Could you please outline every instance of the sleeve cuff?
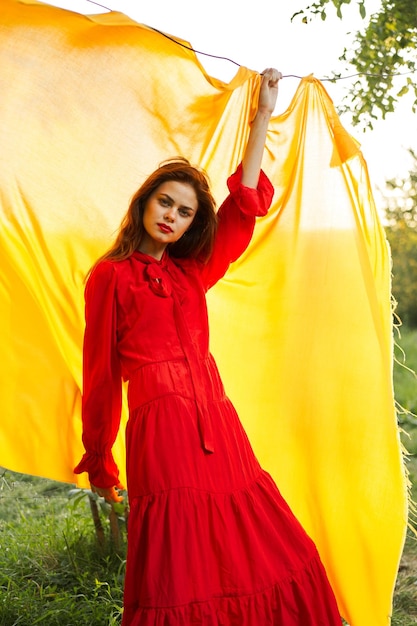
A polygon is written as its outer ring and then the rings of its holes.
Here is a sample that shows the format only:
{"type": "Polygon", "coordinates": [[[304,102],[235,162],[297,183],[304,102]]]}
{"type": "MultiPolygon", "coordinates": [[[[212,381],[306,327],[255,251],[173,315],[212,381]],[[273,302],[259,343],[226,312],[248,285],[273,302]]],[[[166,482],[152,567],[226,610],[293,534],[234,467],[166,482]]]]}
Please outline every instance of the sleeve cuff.
{"type": "Polygon", "coordinates": [[[112,453],[110,452],[100,455],[89,453],[85,453],[80,462],[74,469],[74,474],[80,474],[84,472],[88,473],[90,483],[97,487],[105,489],[113,487],[119,483],[119,470],[114,460],[112,453]]]}
{"type": "Polygon", "coordinates": [[[231,195],[237,200],[242,212],[249,215],[259,217],[266,215],[271,205],[274,193],[274,188],[266,175],[261,169],[258,185],[256,189],[247,187],[241,184],[242,170],[242,164],[239,164],[237,170],[228,179],[227,184],[231,195]]]}

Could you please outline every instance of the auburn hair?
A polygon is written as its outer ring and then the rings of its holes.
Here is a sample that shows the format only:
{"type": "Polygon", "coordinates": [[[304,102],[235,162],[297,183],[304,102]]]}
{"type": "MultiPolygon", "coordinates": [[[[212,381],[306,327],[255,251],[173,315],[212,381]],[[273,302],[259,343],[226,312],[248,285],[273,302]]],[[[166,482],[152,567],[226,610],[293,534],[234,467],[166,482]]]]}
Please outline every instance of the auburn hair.
{"type": "Polygon", "coordinates": [[[180,157],[175,157],[161,163],[159,167],[147,178],[132,198],[127,213],[122,221],[118,235],[113,245],[99,260],[113,260],[120,261],[129,257],[134,251],[138,249],[144,232],[143,215],[147,201],[160,185],[168,181],[176,181],[190,185],[194,190],[197,196],[198,206],[195,216],[190,227],[178,241],[168,245],[170,255],[177,258],[197,258],[204,262],[208,260],[212,252],[217,226],[216,204],[210,190],[208,176],[202,169],[192,166],[187,159],[180,157]]]}

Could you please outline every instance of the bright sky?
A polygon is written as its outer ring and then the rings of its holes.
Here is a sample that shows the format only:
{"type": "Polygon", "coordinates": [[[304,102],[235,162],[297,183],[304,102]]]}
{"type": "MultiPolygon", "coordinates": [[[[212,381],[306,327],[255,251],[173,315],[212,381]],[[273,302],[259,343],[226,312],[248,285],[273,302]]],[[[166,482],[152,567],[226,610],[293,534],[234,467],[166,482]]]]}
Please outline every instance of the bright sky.
{"type": "MultiPolygon", "coordinates": [[[[313,73],[316,78],[330,76],[333,70],[346,74],[339,58],[344,48],[350,46],[355,32],[364,26],[355,0],[343,11],[344,19],[339,20],[329,5],[327,20],[323,21],[319,18],[306,25],[296,18],[291,24],[291,14],[309,3],[305,0],[206,0],[205,5],[197,0],[97,0],[101,5],[128,15],[134,20],[188,41],[196,50],[233,59],[237,63],[258,71],[273,65],[285,74],[304,76],[313,73]]],[[[362,143],[362,150],[368,165],[378,205],[380,200],[377,188],[383,188],[385,179],[398,175],[406,176],[410,161],[406,148],[416,147],[417,129],[417,116],[411,114],[411,106],[404,101],[399,104],[397,111],[388,115],[387,120],[376,123],[373,131],[364,132],[350,126],[348,119],[341,118],[342,124],[362,143]]],[[[228,82],[236,72],[236,66],[229,62],[199,56],[200,61],[210,75],[228,82]]],[[[87,0],[48,0],[48,3],[82,13],[101,13],[104,9],[87,0]]],[[[285,78],[281,83],[277,114],[283,112],[288,106],[299,82],[297,78],[285,78]]],[[[325,87],[337,107],[353,78],[335,83],[324,82],[325,87]]],[[[380,8],[380,0],[366,0],[368,15],[380,8]]]]}

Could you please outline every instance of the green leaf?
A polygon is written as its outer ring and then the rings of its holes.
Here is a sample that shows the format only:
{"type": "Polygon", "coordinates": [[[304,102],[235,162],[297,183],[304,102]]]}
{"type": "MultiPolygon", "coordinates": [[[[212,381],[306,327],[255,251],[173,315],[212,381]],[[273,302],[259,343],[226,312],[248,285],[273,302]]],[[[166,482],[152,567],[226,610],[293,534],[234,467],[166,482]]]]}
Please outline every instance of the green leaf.
{"type": "Polygon", "coordinates": [[[299,11],[298,11],[291,16],[290,21],[291,22],[293,22],[294,18],[300,15],[303,15],[305,11],[301,10],[299,11]]]}
{"type": "Polygon", "coordinates": [[[405,95],[409,92],[409,88],[406,84],[405,86],[403,86],[397,94],[397,97],[401,97],[405,95]]]}

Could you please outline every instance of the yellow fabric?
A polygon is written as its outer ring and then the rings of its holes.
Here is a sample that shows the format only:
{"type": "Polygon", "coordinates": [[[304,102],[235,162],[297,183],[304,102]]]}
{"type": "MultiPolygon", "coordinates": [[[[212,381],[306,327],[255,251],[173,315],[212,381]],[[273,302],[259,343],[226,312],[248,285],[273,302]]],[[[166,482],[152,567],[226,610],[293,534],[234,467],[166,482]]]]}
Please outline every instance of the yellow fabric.
{"type": "MultiPolygon", "coordinates": [[[[261,463],[273,475],[287,500],[317,544],[335,590],[341,612],[352,626],[382,626],[389,623],[392,593],[406,525],[406,489],[393,403],[389,253],[371,194],[366,168],[357,143],[345,132],[322,85],[310,76],[301,81],[288,112],[271,121],[264,167],[277,189],[271,214],[259,221],[252,246],[209,295],[213,350],[229,393],[236,405],[261,463]]],[[[117,13],[90,18],[30,1],[0,0],[0,189],[1,211],[0,244],[0,379],[1,389],[0,464],[17,471],[73,482],[72,468],[82,455],[80,412],[81,354],[83,327],[83,278],[93,261],[110,245],[131,196],[144,178],[165,158],[180,154],[208,169],[219,202],[226,193],[225,181],[241,158],[260,76],[242,67],[229,85],[208,77],[192,52],[117,13]]],[[[122,468],[124,460],[122,433],[115,446],[115,455],[122,468]]]]}

